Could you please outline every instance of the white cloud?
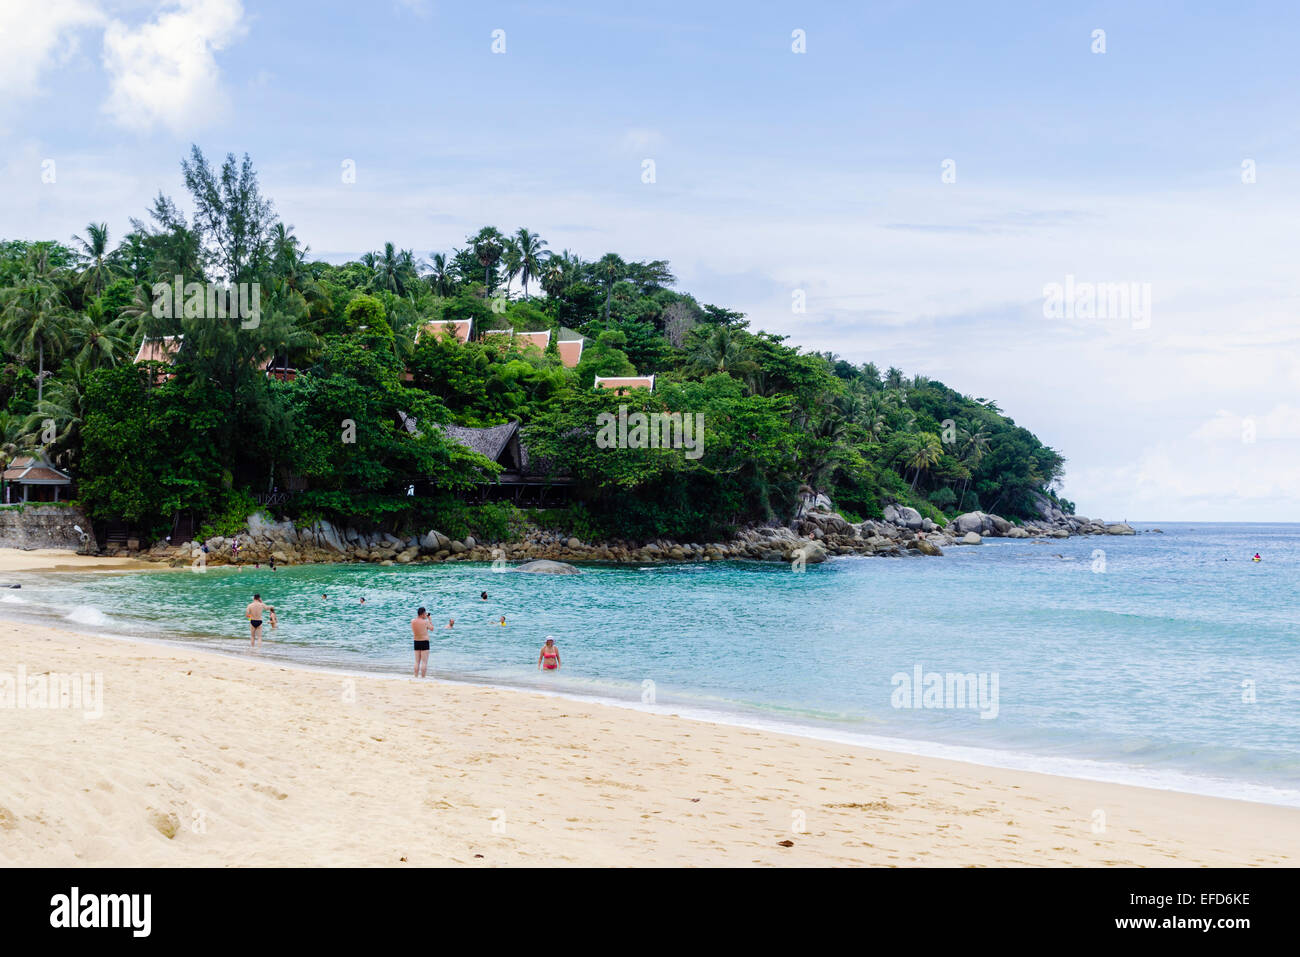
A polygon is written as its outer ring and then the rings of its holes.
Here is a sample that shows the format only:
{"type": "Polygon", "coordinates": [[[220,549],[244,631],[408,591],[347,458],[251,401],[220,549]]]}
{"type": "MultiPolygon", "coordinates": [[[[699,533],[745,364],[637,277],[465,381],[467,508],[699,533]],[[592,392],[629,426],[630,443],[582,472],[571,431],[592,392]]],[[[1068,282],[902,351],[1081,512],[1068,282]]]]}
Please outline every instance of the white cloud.
{"type": "Polygon", "coordinates": [[[245,33],[241,0],[174,0],[153,20],[134,28],[116,19],[108,26],[104,38],[104,65],[110,79],[110,91],[103,110],[128,129],[146,131],[160,124],[179,134],[212,121],[226,110],[228,103],[214,54],[245,33]]]}
{"type": "Polygon", "coordinates": [[[0,95],[7,99],[32,97],[40,92],[39,82],[41,74],[48,66],[65,62],[76,53],[78,45],[75,30],[104,23],[105,16],[94,0],[41,0],[32,4],[8,0],[0,5],[0,95]]]}

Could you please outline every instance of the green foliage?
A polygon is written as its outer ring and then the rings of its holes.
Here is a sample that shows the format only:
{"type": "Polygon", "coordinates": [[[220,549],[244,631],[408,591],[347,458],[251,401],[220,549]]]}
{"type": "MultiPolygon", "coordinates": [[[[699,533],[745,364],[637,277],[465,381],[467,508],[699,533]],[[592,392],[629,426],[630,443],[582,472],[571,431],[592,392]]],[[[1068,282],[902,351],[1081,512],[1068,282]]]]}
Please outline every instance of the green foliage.
{"type": "Polygon", "coordinates": [[[0,408],[7,450],[30,444],[33,424],[54,418],[57,435],[47,452],[76,470],[82,498],[94,519],[124,519],[145,533],[165,531],[178,510],[207,519],[207,529],[231,529],[255,491],[306,486],[293,511],[399,529],[423,525],[490,540],[516,533],[518,517],[508,506],[462,506],[457,494],[494,477],[499,467],[444,437],[438,424],[484,426],[521,421],[534,469],[574,478],[578,500],[551,518],[583,538],[711,537],[749,521],[789,517],[800,484],[828,492],[846,515],[879,518],[886,502],[908,503],[934,520],[979,506],[1011,518],[1035,516],[1034,500],[1044,494],[1071,513],[1075,506],[1055,494],[1065,460],[987,401],[962,395],[935,380],[794,348],[781,336],[750,330],[743,314],[680,293],[667,261],[628,261],[611,251],[591,261],[567,250],[555,254],[536,232],[483,227],[455,250],[432,253],[428,265],[392,243],[343,265],[315,261],[262,195],[250,159],[229,156],[215,169],[196,147],[181,167],[193,219],[161,192],[114,249],[107,224],[90,221],[70,247],[50,242],[0,241],[0,408]],[[148,284],[177,275],[198,283],[211,276],[260,283],[263,307],[258,325],[201,317],[154,318],[148,284]],[[624,411],[704,416],[704,444],[698,458],[672,448],[600,448],[598,420],[624,411]],[[491,328],[553,332],[544,354],[501,341],[460,343],[422,330],[462,319],[472,321],[476,338],[491,328]],[[157,379],[128,363],[144,336],[183,336],[179,351],[157,379]],[[621,397],[592,387],[596,376],[657,375],[655,389],[621,397]],[[563,368],[556,345],[561,328],[587,337],[579,367],[563,368]],[[291,382],[266,376],[266,368],[299,370],[291,382]]]}

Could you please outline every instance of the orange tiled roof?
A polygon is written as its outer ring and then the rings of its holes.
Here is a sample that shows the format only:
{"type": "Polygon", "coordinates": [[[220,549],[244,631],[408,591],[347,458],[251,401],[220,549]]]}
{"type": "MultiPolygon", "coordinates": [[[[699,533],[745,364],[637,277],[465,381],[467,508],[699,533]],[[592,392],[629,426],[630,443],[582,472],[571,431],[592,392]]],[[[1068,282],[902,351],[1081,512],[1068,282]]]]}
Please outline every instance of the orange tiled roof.
{"type": "Polygon", "coordinates": [[[648,376],[610,377],[595,377],[595,387],[623,391],[639,388],[645,388],[653,391],[655,375],[648,376]]]}
{"type": "Polygon", "coordinates": [[[563,366],[567,368],[575,368],[580,362],[585,340],[581,339],[574,340],[559,340],[556,345],[563,366]]]}
{"type": "MultiPolygon", "coordinates": [[[[454,336],[462,345],[468,341],[472,331],[472,319],[451,321],[454,328],[454,336]]],[[[435,322],[431,321],[423,325],[417,334],[417,340],[420,333],[429,332],[435,335],[446,335],[446,327],[449,322],[435,322]]]]}

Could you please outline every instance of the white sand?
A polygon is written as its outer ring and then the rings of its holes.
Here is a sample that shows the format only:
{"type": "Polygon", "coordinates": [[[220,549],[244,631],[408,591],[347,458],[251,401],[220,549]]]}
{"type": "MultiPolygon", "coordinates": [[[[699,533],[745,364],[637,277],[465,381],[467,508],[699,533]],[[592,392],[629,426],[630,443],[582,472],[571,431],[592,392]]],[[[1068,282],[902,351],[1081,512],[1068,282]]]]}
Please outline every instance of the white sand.
{"type": "Polygon", "coordinates": [[[94,721],[73,710],[0,709],[0,863],[26,865],[1000,865],[1294,865],[1300,861],[1300,810],[905,756],[532,694],[439,683],[337,675],[191,651],[0,623],[0,674],[99,671],[104,681],[103,716],[94,721]],[[1105,832],[1092,830],[1096,811],[1105,813],[1105,832]]]}

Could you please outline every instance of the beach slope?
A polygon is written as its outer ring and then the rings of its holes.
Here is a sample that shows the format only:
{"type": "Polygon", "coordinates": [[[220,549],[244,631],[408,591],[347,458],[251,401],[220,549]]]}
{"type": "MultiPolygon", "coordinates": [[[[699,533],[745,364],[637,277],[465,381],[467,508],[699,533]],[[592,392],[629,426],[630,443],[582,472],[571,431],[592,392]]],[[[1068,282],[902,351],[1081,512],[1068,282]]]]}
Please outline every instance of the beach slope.
{"type": "Polygon", "coordinates": [[[1293,865],[1300,861],[1300,810],[925,759],[522,692],[306,670],[189,650],[2,623],[0,674],[98,672],[103,680],[102,717],[71,709],[0,707],[5,773],[0,782],[0,864],[37,866],[344,865],[1293,865]]]}

